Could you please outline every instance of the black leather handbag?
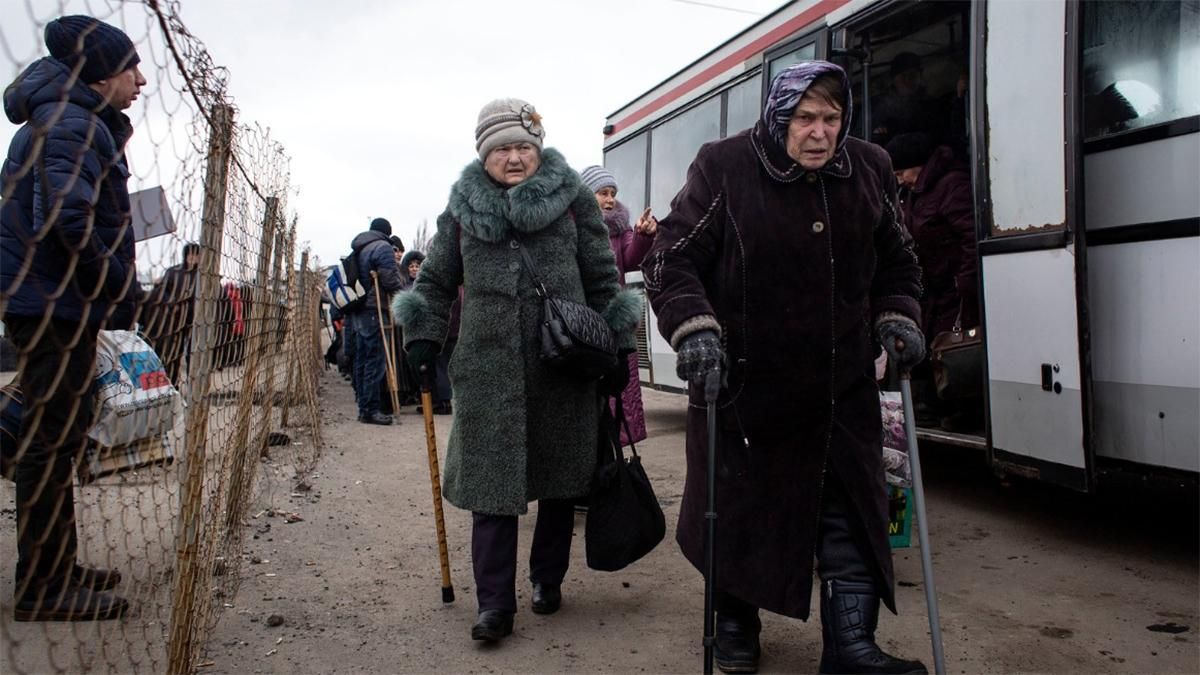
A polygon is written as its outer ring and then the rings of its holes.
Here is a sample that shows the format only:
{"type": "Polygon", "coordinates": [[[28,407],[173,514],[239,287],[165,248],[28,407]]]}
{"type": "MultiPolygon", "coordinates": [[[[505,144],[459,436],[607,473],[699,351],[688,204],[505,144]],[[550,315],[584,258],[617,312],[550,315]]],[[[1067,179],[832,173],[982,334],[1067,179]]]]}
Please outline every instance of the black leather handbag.
{"type": "Polygon", "coordinates": [[[520,252],[534,284],[536,293],[543,303],[543,312],[540,336],[540,358],[553,367],[567,371],[585,379],[598,379],[617,365],[618,359],[617,341],[614,333],[600,314],[583,304],[550,295],[538,277],[532,259],[523,245],[520,245],[520,252]]]}
{"type": "Polygon", "coordinates": [[[957,319],[952,330],[940,333],[932,340],[930,361],[932,365],[934,381],[939,398],[948,401],[979,398],[984,394],[983,367],[984,354],[982,330],[979,326],[964,330],[957,319]]]}
{"type": "Polygon", "coordinates": [[[589,499],[585,530],[586,561],[589,568],[602,571],[617,571],[644,557],[662,541],[666,533],[665,517],[634,446],[630,443],[631,456],[626,458],[622,450],[617,419],[624,420],[620,396],[616,396],[616,417],[610,411],[609,399],[604,399],[602,405],[598,458],[589,499]]]}

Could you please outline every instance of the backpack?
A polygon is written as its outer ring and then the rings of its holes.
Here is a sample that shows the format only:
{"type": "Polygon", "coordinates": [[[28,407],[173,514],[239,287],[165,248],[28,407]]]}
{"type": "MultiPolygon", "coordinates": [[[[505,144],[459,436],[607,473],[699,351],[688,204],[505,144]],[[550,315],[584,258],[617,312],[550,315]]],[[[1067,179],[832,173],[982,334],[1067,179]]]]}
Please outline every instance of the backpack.
{"type": "Polygon", "coordinates": [[[360,281],[361,277],[358,262],[358,251],[352,250],[351,254],[341,258],[339,264],[335,265],[330,269],[326,283],[333,305],[344,313],[354,312],[362,307],[366,300],[367,294],[360,281]]]}

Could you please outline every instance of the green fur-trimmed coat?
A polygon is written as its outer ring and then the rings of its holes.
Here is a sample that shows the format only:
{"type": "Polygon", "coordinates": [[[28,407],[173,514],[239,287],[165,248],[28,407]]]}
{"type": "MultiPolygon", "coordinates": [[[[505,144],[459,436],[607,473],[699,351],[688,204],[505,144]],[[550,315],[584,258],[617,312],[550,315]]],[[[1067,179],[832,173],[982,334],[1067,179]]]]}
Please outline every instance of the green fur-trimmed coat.
{"type": "Polygon", "coordinates": [[[641,296],[619,288],[615,261],[596,199],[556,150],[545,149],[537,173],[507,190],[491,180],[479,160],[468,165],[455,185],[413,289],[393,300],[393,313],[403,326],[406,346],[419,339],[444,343],[450,307],[461,284],[464,288],[459,340],[449,364],[456,408],[444,470],[444,494],[449,502],[465,510],[495,515],[525,514],[528,502],[546,498],[571,498],[587,493],[595,462],[600,401],[594,385],[542,365],[538,347],[542,306],[516,244],[518,237],[537,265],[537,275],[552,294],[587,304],[601,314],[628,346],[641,314],[641,296]]]}

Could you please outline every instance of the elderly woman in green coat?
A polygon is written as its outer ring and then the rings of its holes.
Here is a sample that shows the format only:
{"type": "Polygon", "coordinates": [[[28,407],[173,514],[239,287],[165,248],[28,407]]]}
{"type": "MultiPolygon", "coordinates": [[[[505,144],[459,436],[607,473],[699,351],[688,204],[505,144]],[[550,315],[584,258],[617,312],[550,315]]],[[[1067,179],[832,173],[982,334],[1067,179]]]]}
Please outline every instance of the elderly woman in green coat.
{"type": "Polygon", "coordinates": [[[397,297],[392,310],[404,326],[407,357],[416,368],[431,366],[446,337],[449,311],[460,284],[464,289],[459,340],[449,365],[456,398],[456,418],[449,437],[443,493],[451,504],[473,512],[472,555],[479,611],[471,638],[494,643],[511,633],[516,606],[517,517],[538,500],[538,514],[529,561],[533,612],[549,615],[558,609],[573,536],[573,499],[588,492],[596,458],[600,403],[598,385],[619,391],[625,381],[614,368],[613,382],[599,384],[547,366],[538,358],[541,305],[521,255],[522,246],[534,261],[537,276],[552,294],[583,303],[600,313],[628,347],[640,314],[640,297],[620,289],[607,229],[593,195],[557,150],[543,147],[544,130],[535,107],[519,99],[500,99],[483,106],[475,133],[479,160],[470,162],[455,185],[413,289],[397,297]]]}

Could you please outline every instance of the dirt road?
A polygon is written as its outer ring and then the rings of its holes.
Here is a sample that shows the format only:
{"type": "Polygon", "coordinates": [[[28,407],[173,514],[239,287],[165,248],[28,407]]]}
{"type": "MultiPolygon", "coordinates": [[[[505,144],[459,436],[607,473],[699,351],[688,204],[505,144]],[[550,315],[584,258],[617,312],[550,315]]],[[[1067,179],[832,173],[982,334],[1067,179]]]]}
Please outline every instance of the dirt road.
{"type": "MultiPolygon", "coordinates": [[[[239,595],[216,629],[202,673],[291,672],[695,672],[700,670],[702,578],[680,555],[672,537],[683,480],[682,445],[685,411],[681,397],[646,391],[647,422],[651,438],[642,448],[644,463],[668,515],[669,539],[643,561],[620,573],[593,573],[583,563],[582,516],[577,517],[576,540],[561,612],[547,617],[528,611],[529,584],[519,580],[515,634],[498,647],[483,647],[468,638],[475,611],[469,556],[469,515],[447,505],[446,516],[457,603],[442,605],[424,440],[420,418],[408,407],[398,427],[374,427],[357,424],[349,385],[327,373],[324,389],[328,447],[307,492],[276,492],[274,508],[300,513],[304,521],[286,525],[278,518],[251,521],[245,554],[249,561],[239,595]]],[[[925,455],[935,565],[949,672],[1200,673],[1196,495],[1142,490],[1095,498],[1036,485],[1000,483],[983,468],[981,458],[959,450],[928,448],[925,455]]],[[[879,636],[884,647],[931,663],[918,551],[896,551],[900,616],[882,615],[879,636]]],[[[819,625],[764,614],[762,672],[815,672],[820,650],[819,625]]],[[[526,556],[534,519],[522,518],[520,551],[526,556]]],[[[442,452],[452,418],[437,417],[442,452]]]]}

